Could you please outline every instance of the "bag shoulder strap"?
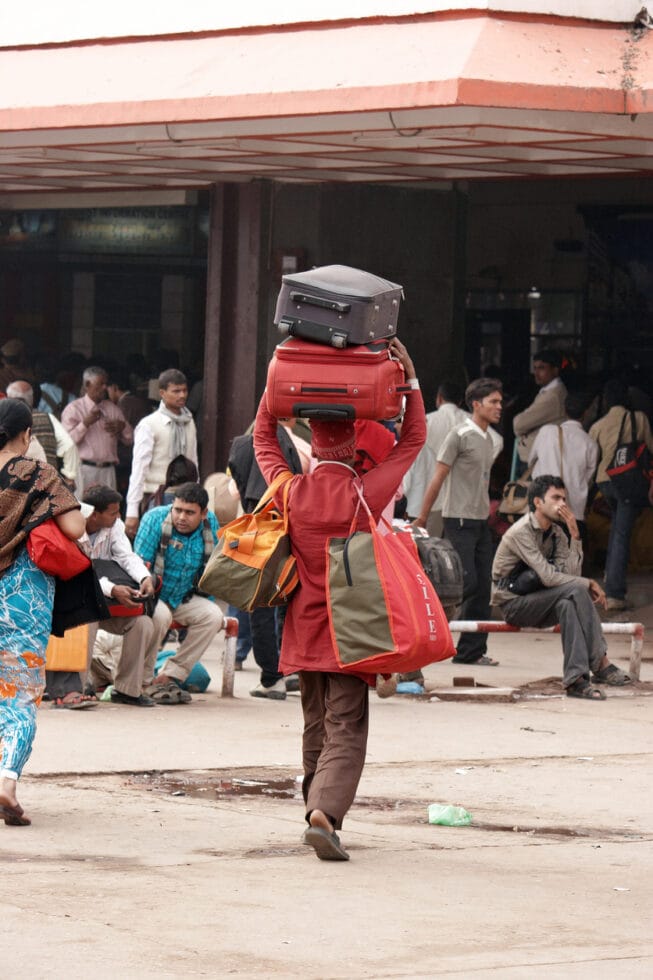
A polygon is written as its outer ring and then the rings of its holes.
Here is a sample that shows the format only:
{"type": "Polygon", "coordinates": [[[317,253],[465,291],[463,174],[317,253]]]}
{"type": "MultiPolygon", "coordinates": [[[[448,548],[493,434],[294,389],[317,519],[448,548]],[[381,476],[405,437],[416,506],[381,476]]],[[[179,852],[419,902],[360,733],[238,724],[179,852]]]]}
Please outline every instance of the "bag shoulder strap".
{"type": "Polygon", "coordinates": [[[163,522],[161,528],[161,534],[159,544],[156,555],[153,570],[155,574],[162,576],[164,569],[165,554],[171,539],[173,530],[171,512],[171,508],[163,522]]]}
{"type": "Polygon", "coordinates": [[[560,459],[560,478],[564,483],[563,466],[563,435],[562,424],[558,424],[559,445],[560,459]]]}
{"type": "Polygon", "coordinates": [[[529,466],[520,476],[510,480],[504,485],[503,495],[505,495],[510,489],[516,485],[524,485],[531,481],[531,476],[534,466],[529,466]]]}
{"type": "Polygon", "coordinates": [[[625,426],[626,419],[628,416],[628,410],[624,410],[621,421],[617,441],[617,447],[622,443],[625,426]]]}
{"type": "Polygon", "coordinates": [[[284,487],[284,509],[285,511],[290,482],[294,479],[295,475],[289,470],[285,470],[278,475],[267,488],[267,489],[252,512],[253,514],[257,514],[266,509],[274,509],[274,497],[281,487],[284,487]]]}
{"type": "Polygon", "coordinates": [[[58,403],[51,394],[44,390],[41,390],[41,396],[51,408],[53,414],[59,419],[65,406],[64,401],[65,397],[65,393],[62,393],[62,399],[58,403]]]}
{"type": "Polygon", "coordinates": [[[371,532],[375,533],[378,529],[372,513],[363,494],[363,486],[360,478],[356,478],[353,482],[358,498],[358,503],[356,507],[350,528],[349,534],[355,533],[354,532],[357,521],[361,505],[367,514],[371,532]]]}
{"type": "Polygon", "coordinates": [[[203,521],[203,537],[204,553],[203,557],[205,566],[212,554],[215,547],[215,544],[212,526],[207,516],[203,521]]]}

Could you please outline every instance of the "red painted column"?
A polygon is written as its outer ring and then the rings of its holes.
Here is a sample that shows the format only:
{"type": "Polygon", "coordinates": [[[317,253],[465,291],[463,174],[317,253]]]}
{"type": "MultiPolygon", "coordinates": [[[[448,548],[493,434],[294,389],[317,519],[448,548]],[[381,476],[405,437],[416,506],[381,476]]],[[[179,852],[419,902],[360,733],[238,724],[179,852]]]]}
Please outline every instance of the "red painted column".
{"type": "Polygon", "coordinates": [[[211,192],[209,247],[207,265],[207,307],[206,320],[203,413],[202,476],[225,468],[232,439],[245,431],[254,418],[258,395],[256,386],[258,341],[261,295],[261,272],[267,247],[267,237],[263,232],[263,204],[267,190],[262,183],[244,184],[215,184],[211,192]]]}

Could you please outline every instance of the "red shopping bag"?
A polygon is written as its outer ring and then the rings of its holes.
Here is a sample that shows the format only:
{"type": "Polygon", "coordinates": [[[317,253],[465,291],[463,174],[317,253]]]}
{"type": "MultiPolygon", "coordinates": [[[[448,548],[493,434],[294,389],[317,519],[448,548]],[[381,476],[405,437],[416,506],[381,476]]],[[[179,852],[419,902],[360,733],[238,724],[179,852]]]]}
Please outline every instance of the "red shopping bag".
{"type": "Polygon", "coordinates": [[[336,658],[343,671],[358,673],[407,673],[452,656],[455,652],[447,620],[439,599],[419,560],[412,534],[405,532],[381,534],[358,485],[360,503],[368,514],[369,532],[354,531],[357,513],[347,538],[332,538],[327,543],[326,593],[331,637],[336,658]]]}
{"type": "Polygon", "coordinates": [[[75,541],[68,538],[60,529],[53,519],[48,519],[39,525],[30,532],[27,539],[27,549],[29,556],[37,567],[48,574],[66,581],[76,576],[90,567],[91,561],[75,541]]]}

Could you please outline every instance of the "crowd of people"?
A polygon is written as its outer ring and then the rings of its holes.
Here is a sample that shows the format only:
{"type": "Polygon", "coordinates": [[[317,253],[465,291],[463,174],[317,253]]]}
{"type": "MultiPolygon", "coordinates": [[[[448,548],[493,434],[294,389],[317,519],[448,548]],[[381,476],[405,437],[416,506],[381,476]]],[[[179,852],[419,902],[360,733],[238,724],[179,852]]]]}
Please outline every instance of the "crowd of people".
{"type": "MultiPolygon", "coordinates": [[[[464,568],[464,589],[460,620],[489,620],[492,606],[500,610],[506,621],[518,626],[561,626],[564,661],[563,683],[568,696],[603,700],[600,684],[625,685],[631,678],[608,661],[596,605],[611,613],[627,610],[626,584],[631,531],[642,505],[624,498],[606,472],[615,454],[625,418],[631,418],[631,394],[623,378],[609,378],[599,392],[566,385],[562,377],[563,357],[557,350],[542,350],[534,356],[533,373],[538,392],[531,402],[513,416],[510,437],[514,436],[517,469],[528,489],[526,512],[512,527],[500,527],[492,520],[491,469],[503,446],[503,437],[495,432],[501,421],[504,394],[502,381],[488,376],[471,383],[465,392],[466,412],[461,421],[456,404],[447,409],[448,432],[442,433],[443,409],[455,388],[447,382],[438,391],[437,410],[427,416],[427,443],[407,477],[409,513],[418,527],[431,528],[436,505],[442,516],[445,536],[453,542],[464,568]],[[588,540],[585,519],[590,495],[600,493],[611,508],[612,516],[605,563],[605,588],[583,573],[583,540],[588,540]],[[436,451],[430,449],[430,431],[436,432],[436,451]]],[[[498,662],[487,655],[487,634],[461,633],[454,662],[495,667],[498,662]]],[[[653,437],[646,411],[633,410],[634,438],[653,451],[653,437]]],[[[643,404],[645,392],[633,392],[643,404]]]]}
{"type": "MultiPolygon", "coordinates": [[[[304,838],[323,860],[348,860],[338,834],[356,791],[365,757],[371,675],[341,672],[331,646],[324,586],[326,539],[348,534],[360,486],[377,521],[384,513],[451,540],[465,570],[461,619],[489,620],[493,604],[511,624],[526,626],[561,625],[564,660],[563,683],[568,696],[602,700],[602,685],[626,685],[631,679],[608,660],[596,608],[625,609],[629,536],[639,509],[614,492],[607,473],[630,402],[627,386],[612,378],[602,391],[603,407],[587,432],[592,393],[565,388],[558,351],[539,351],[532,367],[539,394],[514,416],[512,433],[501,432],[504,386],[495,376],[476,379],[462,392],[453,381],[440,384],[435,411],[425,415],[415,368],[406,349],[395,337],[391,349],[403,365],[410,388],[401,424],[313,422],[309,428],[272,417],[262,397],[253,429],[234,440],[229,461],[233,505],[249,513],[276,475],[289,470],[289,531],[302,585],[285,609],[227,610],[201,591],[198,581],[217,541],[216,502],[199,480],[198,440],[186,375],[176,366],[164,367],[153,385],[138,387],[122,365],[76,363],[76,372],[55,371],[46,377],[26,361],[20,340],[9,341],[0,348],[0,502],[4,519],[0,525],[0,721],[3,753],[0,774],[0,812],[8,825],[28,824],[15,790],[33,742],[36,706],[44,692],[55,708],[93,708],[104,689],[114,704],[141,707],[186,704],[193,699],[186,682],[214,638],[233,615],[239,619],[238,666],[251,650],[261,673],[252,696],[282,701],[289,690],[300,689],[304,718],[303,755],[307,829],[304,838]],[[30,530],[51,517],[70,539],[78,540],[94,564],[105,610],[89,627],[87,673],[43,670],[54,584],[30,559],[25,546],[30,530]],[[499,540],[491,524],[491,472],[513,432],[521,468],[529,467],[528,511],[499,540]],[[606,562],[606,590],[582,572],[587,500],[596,487],[613,510],[606,562]],[[158,656],[171,629],[176,630],[176,648],[158,656]],[[117,643],[109,658],[102,635],[117,643]]],[[[462,633],[458,641],[455,663],[495,667],[483,633],[462,633]]],[[[645,411],[634,412],[636,434],[653,453],[653,437],[645,411]]]]}

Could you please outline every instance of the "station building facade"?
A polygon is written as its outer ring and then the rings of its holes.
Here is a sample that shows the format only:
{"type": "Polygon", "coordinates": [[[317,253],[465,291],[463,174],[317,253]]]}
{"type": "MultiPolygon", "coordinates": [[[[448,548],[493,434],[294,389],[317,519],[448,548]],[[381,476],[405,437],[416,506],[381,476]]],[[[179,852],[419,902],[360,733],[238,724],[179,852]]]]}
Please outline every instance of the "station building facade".
{"type": "Polygon", "coordinates": [[[0,337],[22,336],[30,350],[78,350],[89,357],[141,354],[154,363],[160,348],[178,350],[182,364],[205,377],[204,469],[223,466],[230,440],[250,423],[277,337],[271,318],[282,273],[335,262],[366,268],[403,284],[406,296],[399,329],[414,354],[428,403],[443,377],[467,378],[495,364],[516,377],[528,373],[532,352],[545,345],[564,348],[583,371],[598,375],[625,361],[652,368],[653,223],[653,122],[647,109],[653,36],[627,3],[531,3],[364,3],[355,19],[335,4],[313,4],[310,21],[288,8],[287,23],[223,22],[198,3],[195,21],[135,23],[84,22],[13,26],[0,53],[0,68],[11,83],[0,99],[0,337]]]}

